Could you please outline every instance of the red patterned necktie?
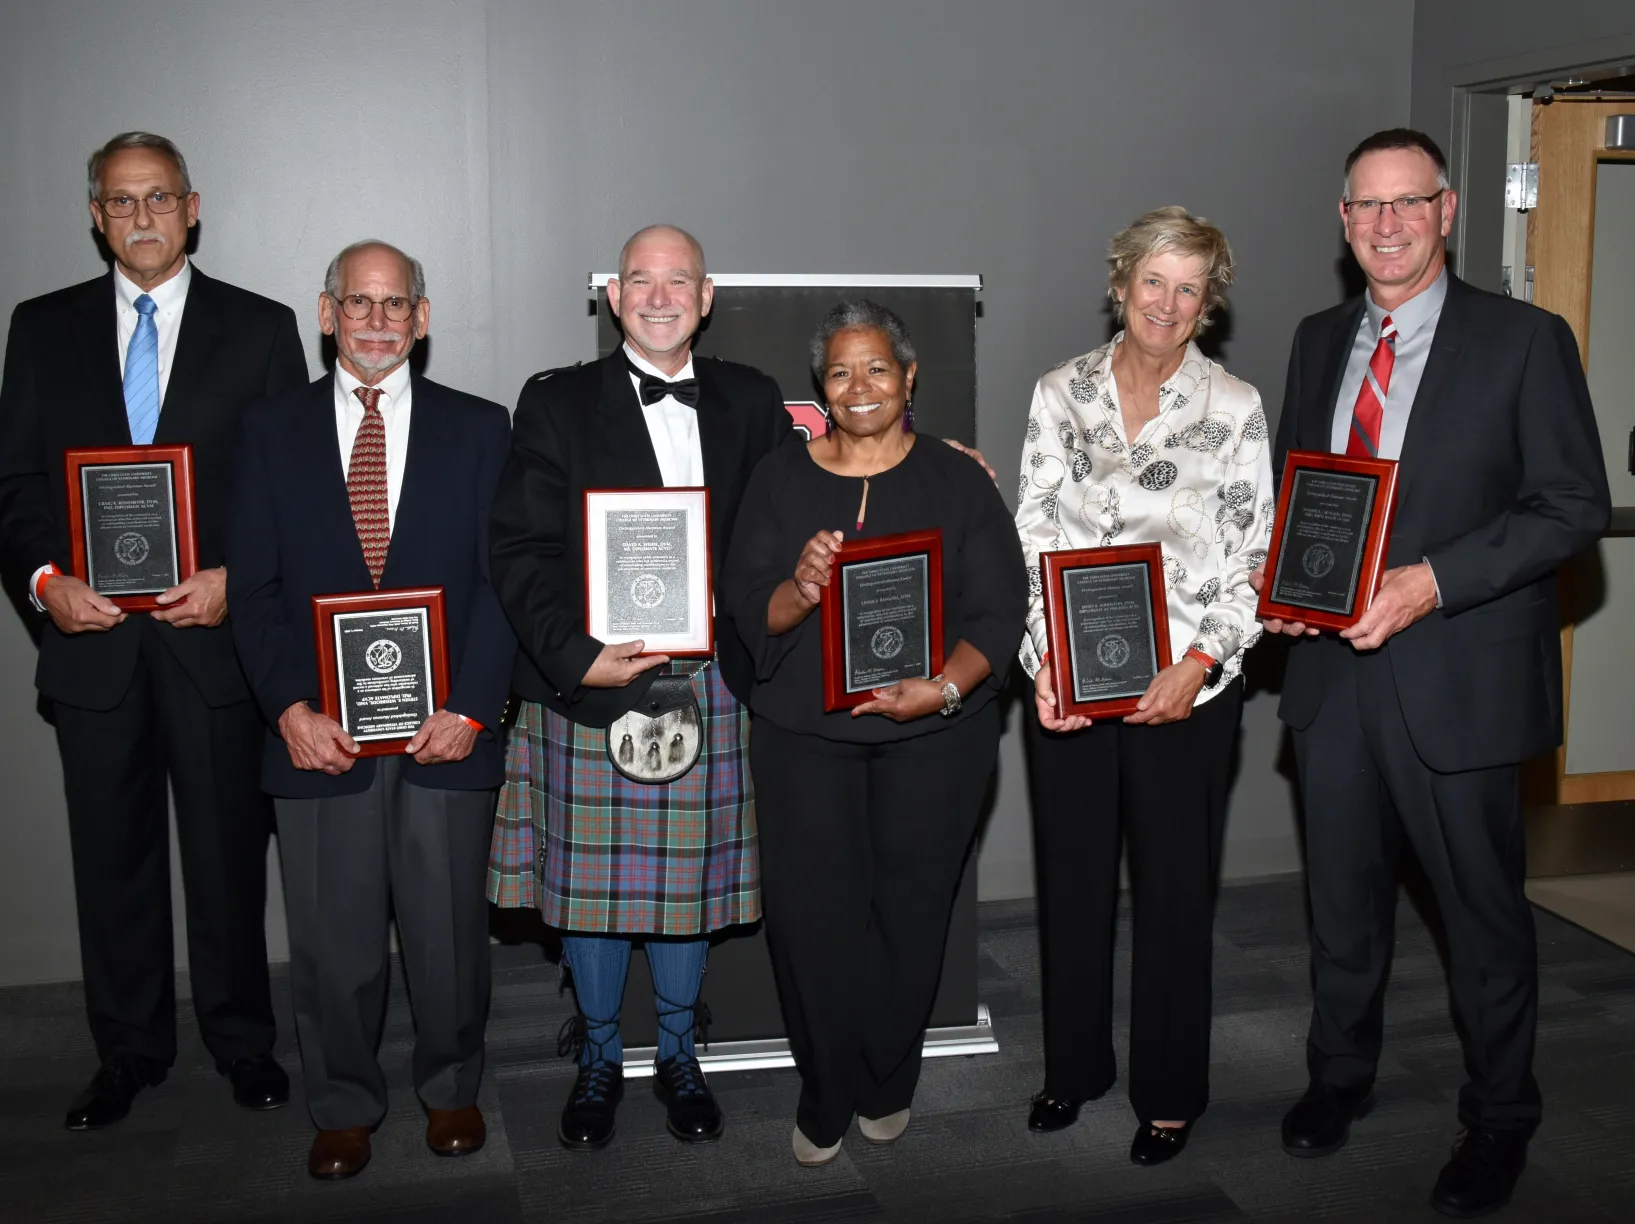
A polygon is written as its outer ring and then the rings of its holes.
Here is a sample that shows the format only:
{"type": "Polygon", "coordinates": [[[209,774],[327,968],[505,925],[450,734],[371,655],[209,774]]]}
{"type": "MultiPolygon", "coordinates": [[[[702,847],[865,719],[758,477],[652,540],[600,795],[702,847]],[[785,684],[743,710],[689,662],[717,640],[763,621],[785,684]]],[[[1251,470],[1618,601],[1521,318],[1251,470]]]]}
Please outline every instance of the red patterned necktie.
{"type": "Polygon", "coordinates": [[[354,522],[374,587],[379,587],[390,541],[390,528],[384,424],[378,405],[380,389],[359,386],[353,392],[364,406],[364,415],[355,437],[347,475],[347,486],[354,522]]]}
{"type": "Polygon", "coordinates": [[[1397,332],[1391,317],[1386,315],[1382,323],[1380,338],[1372,356],[1354,407],[1346,454],[1352,457],[1377,458],[1383,414],[1382,396],[1388,393],[1394,362],[1394,349],[1392,343],[1397,332]],[[1379,390],[1377,395],[1373,385],[1377,380],[1379,390]]]}

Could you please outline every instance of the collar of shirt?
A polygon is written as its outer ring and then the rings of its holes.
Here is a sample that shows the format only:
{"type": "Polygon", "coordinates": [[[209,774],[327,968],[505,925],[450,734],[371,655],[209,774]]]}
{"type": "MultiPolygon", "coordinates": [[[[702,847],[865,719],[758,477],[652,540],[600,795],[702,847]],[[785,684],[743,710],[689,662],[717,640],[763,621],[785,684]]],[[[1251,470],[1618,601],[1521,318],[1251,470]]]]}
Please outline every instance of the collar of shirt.
{"type": "Polygon", "coordinates": [[[628,343],[622,346],[624,354],[639,373],[632,373],[633,386],[639,388],[641,374],[648,374],[667,382],[675,382],[695,377],[693,358],[690,352],[686,364],[676,374],[666,374],[633,352],[628,343]]]}
{"type": "MultiPolygon", "coordinates": [[[[382,393],[378,406],[382,412],[383,419],[389,418],[393,409],[403,402],[410,385],[409,362],[405,360],[392,370],[376,385],[382,393]]],[[[338,363],[335,370],[338,401],[346,405],[348,414],[355,410],[361,416],[363,409],[362,403],[354,393],[356,388],[367,386],[338,363]]]]}
{"type": "Polygon", "coordinates": [[[1375,302],[1371,290],[1365,296],[1365,308],[1372,335],[1377,338],[1382,330],[1384,320],[1389,314],[1394,324],[1399,345],[1413,338],[1420,329],[1438,317],[1446,297],[1449,273],[1445,265],[1434,282],[1427,288],[1401,304],[1395,310],[1386,311],[1375,302]]]}
{"type": "Polygon", "coordinates": [[[135,302],[138,297],[145,293],[154,301],[157,316],[168,318],[184,306],[191,279],[191,262],[184,257],[183,266],[177,274],[150,290],[145,290],[129,279],[116,262],[114,267],[115,275],[116,301],[121,310],[136,314],[135,302]]]}
{"type": "MultiPolygon", "coordinates": [[[[1180,365],[1160,386],[1158,394],[1159,411],[1155,421],[1174,407],[1184,407],[1192,398],[1207,373],[1207,362],[1194,340],[1189,339],[1180,365]]],[[[1100,398],[1103,411],[1118,416],[1118,402],[1115,397],[1116,381],[1113,372],[1113,359],[1118,346],[1124,342],[1125,334],[1121,329],[1104,348],[1102,359],[1095,369],[1096,379],[1106,390],[1100,398]]]]}

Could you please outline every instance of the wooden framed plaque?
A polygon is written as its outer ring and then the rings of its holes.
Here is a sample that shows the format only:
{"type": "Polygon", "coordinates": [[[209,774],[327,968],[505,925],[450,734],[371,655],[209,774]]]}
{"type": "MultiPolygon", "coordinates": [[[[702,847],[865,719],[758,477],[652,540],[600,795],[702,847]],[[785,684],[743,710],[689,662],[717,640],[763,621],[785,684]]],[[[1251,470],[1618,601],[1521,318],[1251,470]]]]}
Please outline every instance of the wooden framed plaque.
{"type": "Polygon", "coordinates": [[[1162,550],[1156,542],[1040,553],[1048,649],[1059,717],[1118,718],[1133,712],[1154,678],[1172,660],[1162,550]]]}
{"type": "Polygon", "coordinates": [[[73,449],[65,451],[73,574],[125,611],[151,611],[159,608],[156,597],[198,571],[192,447],[185,444],[73,449]]]}
{"type": "Polygon", "coordinates": [[[395,755],[447,698],[449,671],[443,588],[430,587],[313,596],[311,600],[320,677],[322,713],[335,720],[360,746],[360,756],[395,755]]]}
{"type": "Polygon", "coordinates": [[[1353,457],[1325,452],[1291,451],[1286,458],[1268,555],[1266,577],[1257,605],[1257,617],[1301,622],[1316,628],[1339,630],[1355,624],[1369,608],[1384,571],[1395,508],[1398,466],[1396,461],[1353,457]]]}
{"type": "Polygon", "coordinates": [[[849,709],[873,699],[873,691],[910,678],[931,678],[941,673],[944,662],[941,529],[933,529],[844,542],[836,557],[829,586],[823,589],[820,603],[825,710],[849,709]]]}
{"type": "Polygon", "coordinates": [[[645,654],[662,654],[674,657],[710,657],[715,650],[708,489],[699,487],[585,490],[584,501],[586,632],[606,644],[642,640],[645,654]]]}

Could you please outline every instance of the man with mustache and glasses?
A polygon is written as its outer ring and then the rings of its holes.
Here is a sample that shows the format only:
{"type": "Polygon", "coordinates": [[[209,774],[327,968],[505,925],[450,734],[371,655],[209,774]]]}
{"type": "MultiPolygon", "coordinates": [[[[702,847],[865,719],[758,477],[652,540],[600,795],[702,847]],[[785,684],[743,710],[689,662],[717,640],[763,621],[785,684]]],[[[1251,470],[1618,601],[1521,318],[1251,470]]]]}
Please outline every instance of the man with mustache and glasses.
{"type": "Polygon", "coordinates": [[[1533,917],[1524,893],[1525,851],[1519,780],[1521,762],[1554,749],[1563,740],[1562,677],[1554,572],[1599,537],[1609,519],[1609,495],[1597,426],[1573,334],[1560,316],[1469,286],[1447,268],[1446,243],[1458,205],[1439,146],[1422,132],[1393,128],[1366,138],[1348,155],[1338,219],[1367,282],[1367,294],[1304,319],[1295,336],[1276,447],[1276,471],[1291,448],[1398,460],[1398,496],[1383,584],[1361,621],[1337,635],[1317,635],[1303,624],[1267,620],[1266,629],[1294,635],[1279,714],[1292,730],[1303,800],[1314,992],[1306,1054],[1311,1085],[1282,1121],[1282,1145],[1294,1157],[1319,1157],[1337,1150],[1374,1100],[1403,841],[1411,845],[1437,896],[1448,938],[1452,988],[1471,1076],[1457,1100],[1463,1133],[1432,1189],[1432,1207],[1455,1218],[1487,1214],[1508,1202],[1542,1111],[1532,1067],[1539,1000],[1533,917]]]}
{"type": "Polygon", "coordinates": [[[516,643],[489,580],[488,511],[509,447],[509,420],[502,406],[455,391],[412,372],[406,360],[431,319],[421,265],[393,246],[371,239],[347,247],[330,264],[318,304],[320,327],[335,338],[338,360],[332,375],[246,413],[228,547],[236,638],[245,672],[268,723],[261,783],[275,798],[292,955],[291,982],[309,1111],[318,1129],[307,1162],[312,1177],[331,1180],[356,1175],[371,1157],[370,1134],[387,1112],[386,1081],[375,1055],[387,1004],[388,921],[395,913],[415,1022],[413,1084],[428,1116],[426,1143],[437,1156],[462,1156],[483,1147],[486,1126],[475,1102],[483,1064],[489,966],[484,870],[503,761],[497,733],[508,691],[516,643]],[[449,677],[446,697],[397,753],[359,758],[359,743],[319,710],[320,674],[310,600],[315,595],[440,586],[444,596],[449,677]]]}
{"type": "Polygon", "coordinates": [[[302,385],[307,369],[290,309],[205,275],[185,253],[201,207],[180,151],[164,136],[129,131],[113,138],[89,157],[89,212],[113,259],[107,275],[17,305],[11,324],[0,396],[0,576],[39,613],[38,688],[50,710],[62,756],[87,1011],[101,1067],[64,1119],[72,1131],[106,1126],[125,1117],[138,1090],[163,1080],[177,1053],[167,789],[174,795],[194,1007],[206,1046],[242,1107],[267,1110],[287,1103],[288,1079],[272,1055],[275,1036],[263,929],[270,811],[257,783],[261,727],[232,646],[223,562],[231,450],[245,404],[302,385]],[[193,446],[199,572],[159,596],[160,610],[129,614],[65,571],[72,556],[64,450],[184,442],[193,446]]]}

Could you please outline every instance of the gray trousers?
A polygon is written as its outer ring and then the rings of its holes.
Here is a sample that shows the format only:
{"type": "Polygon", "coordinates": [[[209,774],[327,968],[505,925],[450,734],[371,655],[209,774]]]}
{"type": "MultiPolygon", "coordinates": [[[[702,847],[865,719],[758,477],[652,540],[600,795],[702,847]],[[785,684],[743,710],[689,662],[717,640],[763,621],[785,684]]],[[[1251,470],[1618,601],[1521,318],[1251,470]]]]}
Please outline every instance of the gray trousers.
{"type": "Polygon", "coordinates": [[[376,1058],[388,997],[388,923],[395,910],[415,1025],[413,1075],[417,1094],[429,1108],[454,1109],[474,1104],[482,1070],[490,975],[485,885],[496,792],[431,789],[405,783],[401,757],[376,759],[375,778],[368,791],[338,798],[275,800],[291,947],[292,992],[309,1112],[319,1129],[373,1126],[387,1109],[386,1081],[376,1058]]]}

